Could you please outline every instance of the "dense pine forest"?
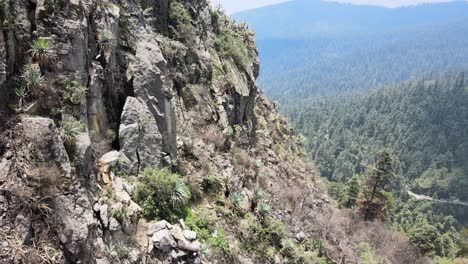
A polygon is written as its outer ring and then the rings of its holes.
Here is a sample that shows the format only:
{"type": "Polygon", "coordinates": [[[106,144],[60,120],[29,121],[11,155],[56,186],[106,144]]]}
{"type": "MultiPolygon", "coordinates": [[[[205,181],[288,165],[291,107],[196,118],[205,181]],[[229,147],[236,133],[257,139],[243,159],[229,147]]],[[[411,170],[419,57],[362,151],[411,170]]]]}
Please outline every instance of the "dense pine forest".
{"type": "Polygon", "coordinates": [[[323,177],[329,180],[329,193],[344,207],[350,207],[350,193],[358,200],[363,186],[376,157],[380,151],[385,150],[389,152],[392,159],[394,174],[391,180],[392,201],[389,207],[393,227],[404,232],[427,254],[445,257],[455,257],[459,251],[462,240],[459,233],[468,220],[468,209],[467,205],[444,203],[451,201],[468,201],[468,135],[468,81],[463,73],[457,73],[435,78],[430,76],[397,85],[382,87],[371,92],[346,96],[325,97],[299,101],[294,105],[286,105],[282,108],[305,137],[306,147],[311,157],[317,164],[323,177]],[[409,190],[420,195],[425,195],[442,202],[417,200],[407,194],[409,190]],[[434,243],[422,242],[432,235],[434,243]]]}
{"type": "Polygon", "coordinates": [[[233,15],[236,19],[247,22],[257,33],[256,38],[259,48],[262,65],[259,82],[271,98],[287,104],[299,98],[372,89],[380,85],[393,84],[406,80],[420,77],[428,72],[443,72],[460,70],[468,67],[468,38],[464,37],[468,35],[468,4],[464,1],[458,1],[393,9],[371,6],[361,6],[314,0],[298,0],[244,12],[233,15]]]}

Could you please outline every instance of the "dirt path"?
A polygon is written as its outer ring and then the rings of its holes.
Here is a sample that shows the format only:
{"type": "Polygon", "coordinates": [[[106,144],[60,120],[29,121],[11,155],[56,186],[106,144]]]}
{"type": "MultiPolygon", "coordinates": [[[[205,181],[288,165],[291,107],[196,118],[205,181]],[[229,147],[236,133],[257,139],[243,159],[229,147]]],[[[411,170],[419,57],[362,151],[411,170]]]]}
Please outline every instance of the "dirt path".
{"type": "Polygon", "coordinates": [[[415,193],[410,190],[407,190],[407,193],[418,200],[425,200],[432,201],[438,203],[449,204],[453,204],[457,205],[466,206],[468,207],[468,202],[465,202],[457,200],[451,200],[439,199],[435,199],[431,197],[423,195],[420,195],[415,193]]]}

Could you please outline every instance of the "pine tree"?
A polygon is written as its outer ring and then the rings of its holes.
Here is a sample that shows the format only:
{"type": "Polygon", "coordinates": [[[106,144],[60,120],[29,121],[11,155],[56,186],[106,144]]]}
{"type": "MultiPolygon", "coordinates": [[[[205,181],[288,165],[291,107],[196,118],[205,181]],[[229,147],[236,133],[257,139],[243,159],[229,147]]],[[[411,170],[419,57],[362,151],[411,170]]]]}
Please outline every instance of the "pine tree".
{"type": "Polygon", "coordinates": [[[390,182],[393,175],[393,167],[392,160],[389,153],[383,150],[377,157],[375,168],[372,168],[367,178],[366,184],[367,188],[365,198],[364,200],[360,201],[359,211],[363,214],[365,220],[368,221],[376,219],[385,220],[387,216],[388,206],[391,199],[390,197],[389,190],[390,182]]]}
{"type": "Polygon", "coordinates": [[[348,183],[347,200],[346,206],[347,208],[351,208],[355,206],[357,201],[359,197],[360,191],[360,185],[357,174],[356,176],[355,174],[349,181],[348,183]]]}

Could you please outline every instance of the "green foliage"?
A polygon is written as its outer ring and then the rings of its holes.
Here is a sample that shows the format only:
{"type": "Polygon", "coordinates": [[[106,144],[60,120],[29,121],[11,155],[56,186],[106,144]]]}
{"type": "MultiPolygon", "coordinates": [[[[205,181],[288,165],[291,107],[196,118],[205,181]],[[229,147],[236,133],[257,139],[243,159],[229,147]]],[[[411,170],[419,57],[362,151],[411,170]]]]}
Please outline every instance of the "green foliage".
{"type": "Polygon", "coordinates": [[[77,137],[79,133],[83,132],[84,128],[84,124],[78,121],[63,121],[61,124],[59,131],[63,142],[64,142],[65,146],[72,148],[76,145],[77,137]]]}
{"type": "Polygon", "coordinates": [[[359,180],[357,175],[354,175],[349,181],[347,185],[348,186],[347,191],[347,197],[346,206],[347,208],[351,208],[355,206],[359,198],[361,188],[359,180]]]}
{"type": "Polygon", "coordinates": [[[98,38],[98,43],[101,49],[106,50],[112,49],[116,44],[116,40],[114,35],[111,31],[107,30],[104,30],[100,32],[98,38]]]}
{"type": "Polygon", "coordinates": [[[243,202],[245,197],[240,193],[236,192],[232,194],[230,198],[232,206],[236,209],[240,209],[241,206],[243,202]]]}
{"type": "Polygon", "coordinates": [[[384,151],[377,156],[376,167],[369,168],[370,171],[366,181],[366,187],[367,187],[364,199],[359,202],[359,211],[361,211],[366,221],[369,220],[379,219],[383,221],[386,219],[391,199],[389,191],[390,184],[393,173],[393,162],[388,152],[384,151]]]}
{"type": "Polygon", "coordinates": [[[120,263],[120,261],[124,260],[128,257],[129,253],[130,252],[128,248],[123,242],[120,241],[116,243],[111,242],[105,246],[105,252],[107,256],[108,257],[113,261],[120,263]]]}
{"type": "Polygon", "coordinates": [[[178,174],[174,174],[165,169],[160,170],[151,168],[147,168],[143,170],[141,179],[135,188],[133,195],[133,197],[138,204],[142,207],[144,216],[151,219],[160,218],[170,221],[175,221],[179,218],[184,218],[188,212],[187,204],[190,197],[190,191],[185,183],[178,174]]]}
{"type": "Polygon", "coordinates": [[[258,187],[257,186],[254,190],[253,195],[250,200],[250,208],[252,212],[255,212],[256,209],[261,200],[263,199],[264,195],[264,194],[263,190],[258,187]]]}
{"type": "Polygon", "coordinates": [[[29,91],[27,87],[23,86],[21,86],[15,89],[15,93],[18,98],[18,102],[17,107],[18,109],[22,109],[25,105],[26,103],[26,99],[29,95],[29,91]]]}
{"type": "Polygon", "coordinates": [[[193,33],[192,18],[190,14],[183,4],[178,1],[171,1],[170,4],[169,16],[171,21],[173,25],[171,32],[174,37],[184,41],[191,38],[187,37],[193,33]]]}
{"type": "Polygon", "coordinates": [[[221,256],[228,259],[232,259],[234,255],[229,243],[223,230],[216,227],[217,216],[211,213],[207,210],[203,208],[199,208],[196,212],[192,211],[188,214],[185,220],[185,223],[189,228],[197,233],[198,238],[202,243],[207,244],[210,250],[210,254],[217,256],[221,256]]]}
{"type": "Polygon", "coordinates": [[[204,192],[205,193],[211,195],[216,195],[220,193],[222,191],[223,187],[222,179],[219,176],[215,175],[211,175],[209,176],[204,178],[201,185],[204,192]]]}
{"type": "Polygon", "coordinates": [[[111,216],[115,218],[118,221],[122,223],[124,220],[128,218],[128,214],[125,208],[119,208],[111,211],[111,216]]]}
{"type": "Polygon", "coordinates": [[[48,40],[44,38],[39,38],[33,42],[30,52],[33,58],[41,65],[45,65],[49,63],[53,58],[54,53],[53,52],[52,47],[48,40]]]}
{"type": "Polygon", "coordinates": [[[179,26],[189,25],[191,23],[192,19],[188,11],[180,2],[176,1],[171,1],[170,4],[170,18],[176,22],[179,26]]]}
{"type": "Polygon", "coordinates": [[[259,257],[265,261],[269,260],[267,253],[269,248],[272,247],[277,251],[281,250],[282,246],[281,242],[286,236],[286,231],[284,225],[280,222],[276,220],[271,219],[263,223],[261,223],[254,218],[249,215],[248,214],[246,218],[242,223],[240,228],[241,232],[240,237],[243,247],[248,251],[254,253],[259,257]]]}
{"type": "Polygon", "coordinates": [[[234,36],[226,32],[221,32],[217,37],[215,41],[216,48],[217,48],[223,58],[228,59],[226,58],[231,58],[234,62],[237,67],[242,70],[245,70],[249,62],[249,55],[248,50],[245,44],[234,36]]]}
{"type": "Polygon", "coordinates": [[[390,264],[391,262],[387,259],[376,256],[372,249],[370,245],[366,243],[363,243],[359,245],[359,255],[361,259],[360,263],[365,264],[390,264]]]}
{"type": "Polygon", "coordinates": [[[263,221],[268,217],[271,212],[272,208],[270,207],[272,206],[267,203],[261,203],[258,208],[258,209],[257,213],[260,218],[263,221]]]}
{"type": "Polygon", "coordinates": [[[117,139],[117,135],[115,131],[111,129],[108,129],[106,132],[106,136],[108,140],[108,141],[112,142],[116,140],[117,139]]]}
{"type": "Polygon", "coordinates": [[[21,77],[24,84],[33,94],[38,95],[39,95],[41,89],[45,83],[45,79],[43,75],[41,74],[40,69],[37,64],[29,64],[24,67],[21,77]]]}
{"type": "Polygon", "coordinates": [[[79,84],[77,81],[69,81],[65,83],[63,99],[64,98],[69,104],[76,105],[80,105],[84,103],[86,99],[88,88],[79,84]]]}
{"type": "Polygon", "coordinates": [[[410,243],[420,249],[424,254],[432,256],[435,255],[436,245],[436,240],[440,235],[438,231],[435,227],[430,225],[426,222],[423,222],[412,228],[409,233],[409,239],[410,243]]]}
{"type": "Polygon", "coordinates": [[[274,263],[275,255],[279,255],[283,257],[284,263],[318,264],[326,264],[333,263],[324,258],[319,256],[320,254],[316,250],[318,249],[306,241],[300,244],[297,244],[287,237],[287,232],[282,222],[272,219],[268,219],[264,221],[258,221],[248,213],[246,217],[239,228],[240,233],[239,238],[241,241],[244,249],[254,255],[258,263],[274,263]]]}

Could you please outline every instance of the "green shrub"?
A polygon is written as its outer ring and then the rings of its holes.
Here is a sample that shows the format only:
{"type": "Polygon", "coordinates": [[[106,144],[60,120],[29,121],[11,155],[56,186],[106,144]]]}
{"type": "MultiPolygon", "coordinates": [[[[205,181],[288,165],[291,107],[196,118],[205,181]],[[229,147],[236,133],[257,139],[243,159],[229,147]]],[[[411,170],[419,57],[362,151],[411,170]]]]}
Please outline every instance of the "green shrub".
{"type": "Polygon", "coordinates": [[[222,191],[223,187],[222,181],[221,178],[215,175],[211,175],[203,179],[202,184],[202,186],[204,193],[212,195],[216,195],[220,193],[222,191]]]}
{"type": "Polygon", "coordinates": [[[120,209],[115,209],[111,211],[111,216],[115,218],[117,221],[122,222],[126,219],[127,219],[128,215],[126,210],[124,209],[126,208],[118,208],[120,209]]]}
{"type": "Polygon", "coordinates": [[[117,139],[117,135],[115,131],[111,129],[108,129],[106,132],[106,136],[108,140],[108,141],[112,142],[116,140],[117,139]]]}
{"type": "Polygon", "coordinates": [[[85,102],[88,89],[87,87],[79,85],[80,84],[76,81],[71,81],[66,84],[64,88],[64,99],[69,103],[73,105],[80,105],[85,102]]]}
{"type": "Polygon", "coordinates": [[[146,168],[142,173],[142,177],[135,189],[133,195],[136,202],[142,207],[144,216],[151,219],[158,217],[170,221],[177,221],[178,218],[185,218],[188,212],[187,204],[191,196],[188,187],[178,174],[174,174],[165,169],[160,170],[151,168],[146,168]]]}
{"type": "Polygon", "coordinates": [[[187,9],[180,3],[174,0],[175,1],[171,1],[170,6],[170,18],[175,22],[176,22],[179,27],[184,26],[186,26],[190,24],[192,19],[187,9]]]}
{"type": "Polygon", "coordinates": [[[185,220],[185,224],[192,230],[196,232],[199,240],[210,248],[211,254],[218,256],[221,256],[230,260],[232,260],[234,254],[226,237],[224,230],[216,227],[217,216],[209,211],[203,208],[202,208],[194,212],[190,212],[187,216],[185,220]]]}
{"type": "Polygon", "coordinates": [[[217,38],[215,41],[216,48],[217,48],[223,58],[232,58],[237,67],[241,69],[245,70],[249,61],[249,55],[248,50],[245,44],[240,40],[236,38],[230,34],[223,32],[217,36],[217,38]]]}

